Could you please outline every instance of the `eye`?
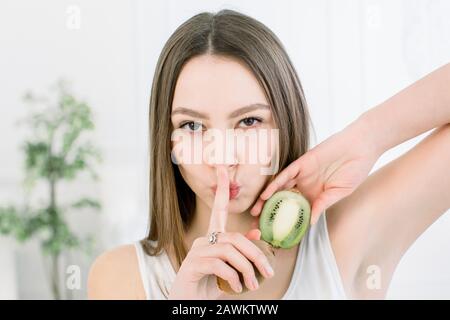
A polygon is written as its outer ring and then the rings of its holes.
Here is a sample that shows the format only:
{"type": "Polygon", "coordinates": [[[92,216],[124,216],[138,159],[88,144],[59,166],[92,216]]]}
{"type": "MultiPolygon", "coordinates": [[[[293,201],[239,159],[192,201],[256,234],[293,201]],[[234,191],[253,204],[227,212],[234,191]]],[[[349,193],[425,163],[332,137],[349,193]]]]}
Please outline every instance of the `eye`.
{"type": "Polygon", "coordinates": [[[241,121],[242,124],[243,122],[246,127],[250,127],[256,123],[254,122],[261,123],[262,121],[262,119],[260,118],[252,117],[248,117],[242,120],[241,121]]]}
{"type": "Polygon", "coordinates": [[[202,127],[202,124],[197,122],[189,121],[184,123],[179,127],[185,129],[191,132],[198,132],[202,130],[197,130],[202,127]],[[187,129],[186,127],[187,125],[187,129]]]}

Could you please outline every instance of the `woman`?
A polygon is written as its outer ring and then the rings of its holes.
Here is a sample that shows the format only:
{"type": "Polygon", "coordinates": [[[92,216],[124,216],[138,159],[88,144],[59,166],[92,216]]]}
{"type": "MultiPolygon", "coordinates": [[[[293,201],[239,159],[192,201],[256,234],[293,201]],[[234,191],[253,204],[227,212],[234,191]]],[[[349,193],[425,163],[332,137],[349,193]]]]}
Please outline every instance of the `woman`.
{"type": "MultiPolygon", "coordinates": [[[[401,257],[415,240],[441,215],[450,207],[450,92],[450,64],[443,66],[386,101],[362,114],[356,121],[313,148],[309,150],[309,115],[301,84],[291,62],[278,38],[263,24],[245,15],[224,9],[216,14],[204,13],[196,15],[181,25],[170,38],[163,49],[156,68],[150,100],[150,130],[151,148],[150,177],[150,228],[148,236],[142,241],[116,248],[101,255],[91,268],[88,283],[88,296],[95,299],[311,299],[384,298],[394,271],[401,257]],[[271,271],[261,250],[250,240],[259,238],[258,217],[264,203],[274,192],[293,187],[300,190],[312,204],[312,224],[299,244],[290,249],[276,249],[276,260],[271,271]],[[205,141],[208,133],[217,130],[222,133],[229,128],[238,132],[276,130],[279,139],[258,141],[258,147],[266,147],[267,156],[278,164],[272,174],[262,174],[265,164],[241,161],[249,147],[233,152],[229,161],[213,161],[212,153],[202,158],[200,163],[188,163],[186,155],[195,151],[190,142],[172,138],[175,131],[182,138],[196,138],[205,141]],[[367,177],[376,160],[388,149],[433,128],[433,132],[410,151],[367,177]],[[241,292],[243,284],[249,290],[239,295],[230,295],[217,288],[216,277],[224,278],[236,292],[241,292]],[[251,261],[266,280],[258,284],[251,261]],[[237,271],[242,272],[244,283],[240,283],[237,271]],[[215,239],[209,238],[214,231],[219,233],[215,239]]],[[[220,150],[222,143],[211,143],[220,150]]],[[[201,147],[202,155],[210,144],[201,147]]]]}

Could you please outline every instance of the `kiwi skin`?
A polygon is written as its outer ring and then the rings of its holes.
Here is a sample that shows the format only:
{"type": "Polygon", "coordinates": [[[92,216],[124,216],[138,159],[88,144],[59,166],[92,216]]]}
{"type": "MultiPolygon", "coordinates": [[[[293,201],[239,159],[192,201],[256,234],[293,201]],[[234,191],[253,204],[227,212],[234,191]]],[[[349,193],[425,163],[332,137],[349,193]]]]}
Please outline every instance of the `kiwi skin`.
{"type": "Polygon", "coordinates": [[[261,238],[272,245],[275,248],[289,249],[299,243],[310,225],[311,207],[305,196],[296,188],[291,188],[286,190],[281,190],[273,194],[270,199],[267,200],[262,210],[260,218],[260,222],[261,238]],[[298,200],[303,203],[302,208],[303,215],[301,218],[302,220],[299,224],[299,229],[294,232],[292,229],[288,237],[282,240],[280,239],[274,239],[273,230],[273,226],[270,226],[267,221],[272,212],[269,210],[273,204],[274,199],[279,195],[281,196],[281,192],[285,194],[282,196],[293,197],[288,193],[298,194],[298,200]]]}
{"type": "MultiPolygon", "coordinates": [[[[233,290],[229,284],[228,281],[223,279],[224,278],[217,277],[217,284],[220,290],[221,290],[228,294],[232,295],[236,295],[244,293],[250,290],[244,285],[244,279],[242,273],[236,270],[239,276],[240,281],[243,289],[240,293],[233,290]]],[[[268,260],[271,266],[274,267],[275,259],[275,253],[273,248],[270,244],[263,240],[249,240],[252,242],[264,253],[268,260]]],[[[251,262],[255,271],[255,275],[260,285],[265,279],[265,277],[260,273],[258,268],[254,264],[252,261],[251,262]]]]}

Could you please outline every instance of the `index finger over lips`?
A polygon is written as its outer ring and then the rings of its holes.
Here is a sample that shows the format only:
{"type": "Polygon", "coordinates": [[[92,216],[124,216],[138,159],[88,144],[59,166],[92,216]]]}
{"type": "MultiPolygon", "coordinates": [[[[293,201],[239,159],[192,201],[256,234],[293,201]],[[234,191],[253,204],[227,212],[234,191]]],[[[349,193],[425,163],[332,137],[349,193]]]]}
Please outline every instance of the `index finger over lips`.
{"type": "Polygon", "coordinates": [[[229,181],[228,172],[224,166],[217,166],[217,186],[215,198],[211,214],[209,227],[208,234],[214,231],[225,232],[226,223],[228,214],[229,194],[229,181]]]}

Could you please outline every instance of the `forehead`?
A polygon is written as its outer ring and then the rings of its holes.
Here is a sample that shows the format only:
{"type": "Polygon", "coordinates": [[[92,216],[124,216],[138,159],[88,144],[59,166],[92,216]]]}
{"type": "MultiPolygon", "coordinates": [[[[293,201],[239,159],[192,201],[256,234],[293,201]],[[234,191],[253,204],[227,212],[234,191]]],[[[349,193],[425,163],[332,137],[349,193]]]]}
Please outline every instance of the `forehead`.
{"type": "Polygon", "coordinates": [[[264,103],[268,104],[263,90],[259,84],[258,81],[249,68],[243,63],[232,58],[209,55],[203,55],[190,59],[184,66],[177,80],[172,107],[183,107],[195,109],[200,111],[223,110],[231,111],[240,107],[254,103],[264,103]]]}

